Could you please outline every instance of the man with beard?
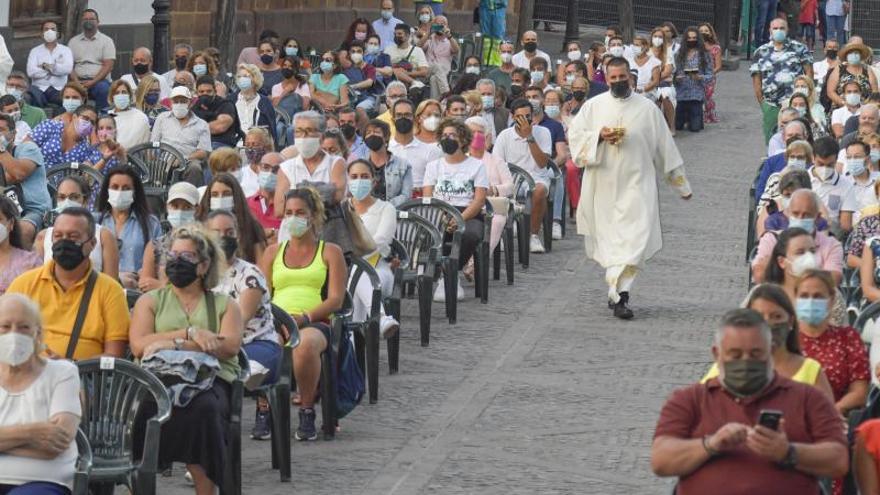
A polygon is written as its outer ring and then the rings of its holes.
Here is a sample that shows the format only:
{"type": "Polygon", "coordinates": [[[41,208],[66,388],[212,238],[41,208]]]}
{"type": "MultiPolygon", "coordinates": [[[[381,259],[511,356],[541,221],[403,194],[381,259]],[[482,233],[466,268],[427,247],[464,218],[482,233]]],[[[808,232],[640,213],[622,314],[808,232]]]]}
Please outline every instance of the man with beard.
{"type": "Polygon", "coordinates": [[[237,114],[233,103],[216,95],[214,78],[208,75],[199,77],[196,87],[198,99],[196,104],[192,108],[193,113],[208,123],[211,135],[212,149],[216,149],[220,147],[235,147],[241,135],[237,114]]]}

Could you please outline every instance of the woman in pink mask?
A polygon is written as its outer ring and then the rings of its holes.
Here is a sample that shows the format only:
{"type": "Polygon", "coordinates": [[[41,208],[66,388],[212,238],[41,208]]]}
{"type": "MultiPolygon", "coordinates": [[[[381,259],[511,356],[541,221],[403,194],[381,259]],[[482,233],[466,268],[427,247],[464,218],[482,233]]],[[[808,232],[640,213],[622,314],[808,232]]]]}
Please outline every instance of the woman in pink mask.
{"type": "Polygon", "coordinates": [[[127,152],[124,146],[117,141],[117,127],[115,118],[109,114],[100,118],[97,125],[97,134],[98,142],[97,147],[103,159],[96,164],[96,168],[103,170],[108,170],[114,168],[120,163],[127,163],[127,152]]]}
{"type": "Polygon", "coordinates": [[[490,135],[486,131],[486,121],[481,117],[469,117],[465,122],[473,134],[469,154],[472,157],[482,161],[486,169],[489,181],[487,196],[488,201],[492,204],[494,211],[490,239],[490,253],[494,251],[500,240],[506,222],[509,209],[509,201],[513,194],[513,178],[507,164],[493,156],[487,149],[491,146],[490,135]]]}

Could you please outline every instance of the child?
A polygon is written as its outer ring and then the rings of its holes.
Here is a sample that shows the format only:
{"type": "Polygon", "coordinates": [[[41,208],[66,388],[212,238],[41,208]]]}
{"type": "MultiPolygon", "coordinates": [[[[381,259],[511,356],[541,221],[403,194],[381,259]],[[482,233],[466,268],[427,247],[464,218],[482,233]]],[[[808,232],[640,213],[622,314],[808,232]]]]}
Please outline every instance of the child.
{"type": "Polygon", "coordinates": [[[801,41],[807,45],[812,53],[815,42],[815,27],[818,14],[818,4],[817,0],[800,0],[801,5],[798,20],[801,30],[801,41]]]}

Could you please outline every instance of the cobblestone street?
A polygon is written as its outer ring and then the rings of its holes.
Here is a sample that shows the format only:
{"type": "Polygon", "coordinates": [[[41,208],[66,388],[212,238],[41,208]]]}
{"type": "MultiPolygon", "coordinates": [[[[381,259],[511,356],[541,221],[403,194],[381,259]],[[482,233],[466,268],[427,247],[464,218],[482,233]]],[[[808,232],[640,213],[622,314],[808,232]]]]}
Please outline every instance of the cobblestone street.
{"type": "MultiPolygon", "coordinates": [[[[555,242],[552,254],[534,255],[528,271],[518,269],[514,286],[492,281],[487,306],[470,297],[459,306],[458,325],[450,326],[442,317],[442,305],[435,304],[430,348],[419,347],[416,300],[404,301],[400,373],[389,377],[383,342],[378,404],[363,403],[341,423],[342,430],[332,442],[293,443],[293,483],[281,484],[270,463],[270,443],[249,440],[254,403],[246,400],[243,446],[245,494],[543,494],[666,494],[673,481],[657,479],[649,469],[649,448],[660,406],[672,388],[698,380],[709,363],[711,334],[721,313],[739,304],[746,292],[745,241],[748,185],[761,156],[760,118],[744,63],[737,72],[722,72],[716,96],[722,121],[700,134],[681,133],[677,139],[694,191],[693,201],[681,201],[666,184],[661,184],[661,210],[665,247],[638,278],[631,298],[636,318],[628,322],[614,319],[607,307],[603,271],[586,259],[572,220],[565,240],[555,242]]],[[[159,494],[192,493],[183,478],[183,466],[176,466],[173,478],[160,478],[159,494]]]]}

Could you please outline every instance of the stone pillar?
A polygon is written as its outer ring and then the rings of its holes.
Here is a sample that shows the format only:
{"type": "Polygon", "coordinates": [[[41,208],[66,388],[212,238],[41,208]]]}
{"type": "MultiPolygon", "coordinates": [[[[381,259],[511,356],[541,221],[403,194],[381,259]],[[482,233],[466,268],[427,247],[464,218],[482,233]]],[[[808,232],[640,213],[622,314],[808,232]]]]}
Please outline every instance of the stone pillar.
{"type": "Polygon", "coordinates": [[[153,61],[154,70],[161,72],[167,68],[170,48],[170,30],[169,28],[171,20],[170,10],[171,4],[171,0],[154,0],[152,4],[154,11],[154,15],[151,20],[154,26],[153,61]]]}

